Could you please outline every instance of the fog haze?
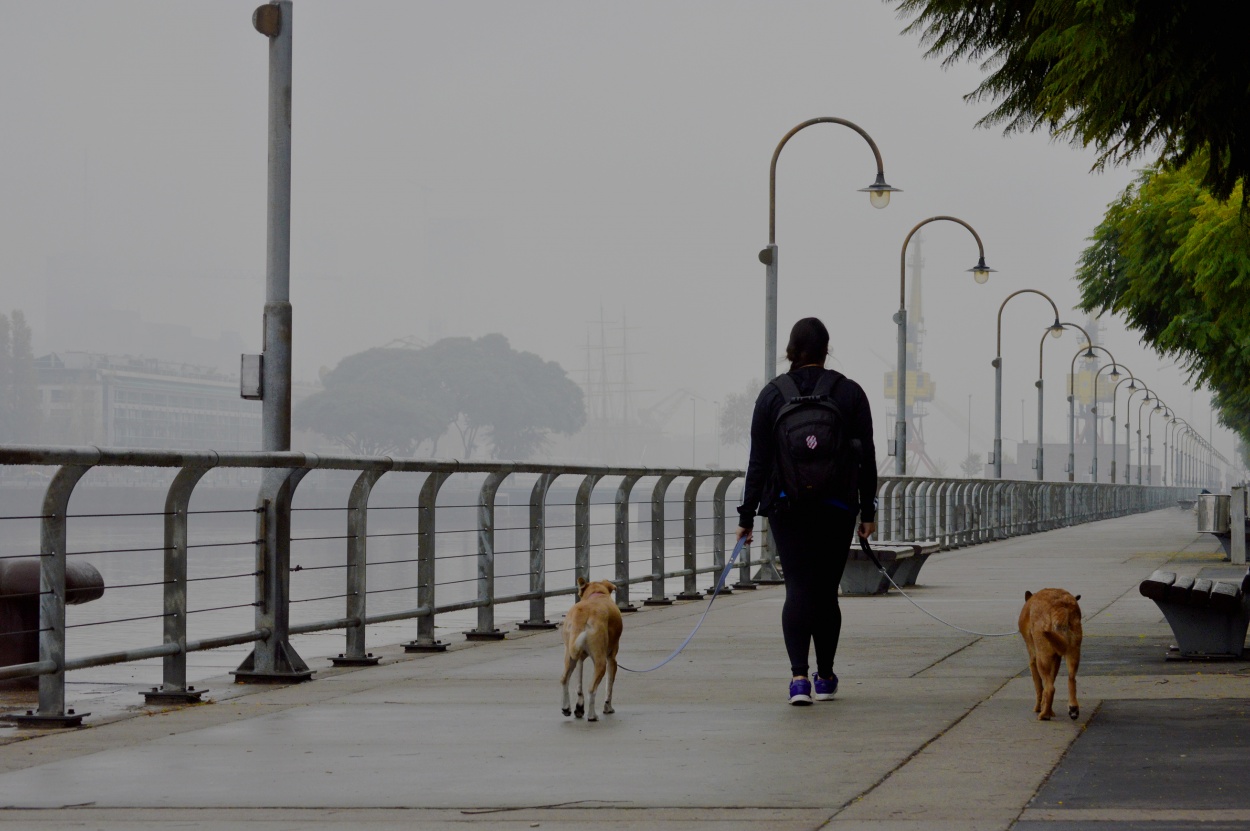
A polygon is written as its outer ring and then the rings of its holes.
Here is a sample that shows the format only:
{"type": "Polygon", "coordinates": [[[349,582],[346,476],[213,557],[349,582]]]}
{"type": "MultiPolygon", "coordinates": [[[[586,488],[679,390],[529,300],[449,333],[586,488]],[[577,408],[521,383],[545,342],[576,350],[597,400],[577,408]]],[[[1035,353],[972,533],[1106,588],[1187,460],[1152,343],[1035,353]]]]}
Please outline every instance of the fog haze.
{"type": "MultiPolygon", "coordinates": [[[[295,378],[310,381],[348,354],[388,343],[497,332],[585,381],[603,328],[610,346],[627,339],[632,406],[650,406],[685,389],[702,401],[677,408],[669,427],[675,435],[715,434],[715,403],[762,380],[764,272],[756,254],[768,241],[768,163],[781,136],[807,118],[836,115],[862,125],[881,147],[887,181],[903,190],[881,211],[857,191],[874,181],[874,160],[863,139],[843,127],[820,124],[795,136],[780,156],[777,178],[780,338],[798,317],[819,315],[832,329],[834,365],[862,383],[873,404],[880,454],[892,434],[882,374],[894,365],[900,246],[912,225],[935,214],[956,215],[978,229],[995,274],[982,286],[967,273],[978,253],[971,235],[952,223],[933,223],[924,230],[924,369],[935,379],[939,404],[924,423],[930,454],[955,475],[966,453],[992,449],[996,315],[1006,295],[1025,287],[1047,292],[1067,321],[1079,322],[1074,264],[1107,204],[1133,179],[1132,167],[1091,174],[1095,154],[1036,134],[1010,136],[973,126],[990,105],[962,101],[983,76],[974,66],[940,67],[885,2],[342,2],[294,0],[292,286],[295,378]]],[[[265,265],[267,43],[249,23],[256,2],[118,2],[0,4],[0,101],[6,124],[0,147],[0,261],[5,307],[27,311],[37,351],[151,352],[176,341],[184,353],[161,356],[237,369],[238,352],[260,352],[265,265]]],[[[1055,315],[1041,297],[1023,294],[1003,311],[1004,447],[1035,438],[1038,342],[1055,315]]],[[[1188,390],[1183,370],[1149,352],[1116,319],[1105,319],[1100,342],[1199,430],[1211,423],[1207,393],[1188,390]]],[[[1065,373],[1080,341],[1071,333],[1045,347],[1047,441],[1066,441],[1065,373]]],[[[1233,459],[1232,436],[1215,425],[1214,446],[1233,459]]]]}

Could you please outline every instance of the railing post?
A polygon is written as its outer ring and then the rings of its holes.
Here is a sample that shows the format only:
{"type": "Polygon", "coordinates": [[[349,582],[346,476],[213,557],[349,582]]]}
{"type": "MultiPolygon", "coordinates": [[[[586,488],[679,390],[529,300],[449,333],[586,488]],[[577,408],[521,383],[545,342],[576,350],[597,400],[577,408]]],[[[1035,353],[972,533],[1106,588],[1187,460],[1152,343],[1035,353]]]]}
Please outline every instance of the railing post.
{"type": "Polygon", "coordinates": [[[548,491],[560,473],[544,473],[539,475],[531,491],[529,506],[530,526],[530,591],[532,596],[529,603],[530,613],[529,619],[518,623],[518,628],[522,630],[547,630],[556,628],[560,625],[545,619],[546,575],[545,503],[548,491]]]}
{"type": "Polygon", "coordinates": [[[642,474],[629,474],[624,476],[618,486],[615,498],[615,571],[616,601],[619,609],[623,612],[637,611],[637,607],[630,602],[630,495],[633,487],[640,478],[642,474]]]}
{"type": "Polygon", "coordinates": [[[683,574],[683,591],[675,598],[679,600],[698,600],[703,596],[697,589],[697,497],[699,489],[708,476],[697,474],[692,476],[685,490],[683,502],[683,570],[687,573],[683,574]]]}
{"type": "Polygon", "coordinates": [[[252,651],[233,673],[238,683],[284,683],[309,681],[313,673],[289,642],[291,505],[295,489],[310,468],[268,469],[258,497],[257,544],[257,581],[255,629],[270,631],[269,637],[256,643],[252,651]]]}
{"type": "Polygon", "coordinates": [[[602,473],[585,474],[576,494],[575,503],[575,567],[574,586],[578,577],[590,581],[590,553],[591,543],[590,500],[594,487],[602,477],[602,473]]]}
{"type": "Polygon", "coordinates": [[[665,503],[667,487],[677,477],[673,474],[660,475],[652,491],[651,506],[651,525],[652,547],[651,580],[652,587],[651,596],[644,601],[644,605],[670,605],[673,601],[665,596],[665,503]]]}
{"type": "Polygon", "coordinates": [[[77,713],[65,707],[65,637],[67,509],[74,487],[96,462],[91,461],[82,465],[67,465],[60,467],[52,477],[44,496],[41,526],[39,621],[39,663],[53,663],[57,668],[52,672],[41,674],[38,681],[38,711],[10,717],[14,722],[59,727],[77,727],[88,713],[77,713]]]}
{"type": "Polygon", "coordinates": [[[511,468],[503,468],[488,474],[481,486],[478,509],[478,532],[477,583],[478,592],[477,627],[464,633],[467,640],[503,640],[506,634],[494,626],[494,559],[495,499],[499,486],[512,473],[511,468]]]}
{"type": "Polygon", "coordinates": [[[441,652],[447,650],[447,644],[435,639],[436,570],[435,566],[436,548],[436,505],[438,492],[451,474],[445,471],[436,470],[428,472],[418,496],[418,561],[417,565],[418,595],[418,605],[428,612],[417,620],[417,639],[403,644],[405,653],[441,652]]]}
{"type": "Polygon", "coordinates": [[[168,490],[165,504],[164,527],[164,575],[163,598],[164,602],[163,639],[164,644],[179,644],[183,651],[163,657],[162,685],[143,693],[146,703],[151,704],[200,701],[206,689],[196,690],[186,684],[187,586],[188,509],[192,491],[201,478],[212,469],[212,463],[194,466],[183,467],[175,477],[168,490]]]}
{"type": "Polygon", "coordinates": [[[346,617],[353,622],[347,624],[345,635],[345,652],[330,660],[334,666],[369,666],[378,664],[380,658],[366,652],[368,503],[373,485],[388,471],[392,464],[388,458],[386,466],[362,471],[356,479],[349,496],[347,516],[346,617]]]}

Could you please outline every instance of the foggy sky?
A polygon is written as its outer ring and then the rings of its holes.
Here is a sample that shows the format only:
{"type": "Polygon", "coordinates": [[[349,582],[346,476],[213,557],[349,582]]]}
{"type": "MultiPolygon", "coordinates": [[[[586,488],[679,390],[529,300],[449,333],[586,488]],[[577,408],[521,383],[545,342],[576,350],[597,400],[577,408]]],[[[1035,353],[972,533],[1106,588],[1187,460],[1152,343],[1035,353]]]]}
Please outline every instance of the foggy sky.
{"type": "MultiPolygon", "coordinates": [[[[836,366],[861,382],[872,400],[881,453],[890,435],[882,373],[893,368],[900,245],[911,226],[936,213],[958,216],[978,229],[995,275],[981,287],[967,273],[978,253],[971,235],[950,222],[924,230],[924,364],[947,408],[965,414],[971,394],[973,451],[991,450],[996,313],[1009,292],[1030,287],[1051,295],[1065,320],[1081,323],[1073,265],[1107,204],[1133,179],[1133,167],[1090,173],[1095,154],[1036,134],[1008,136],[973,125],[990,105],[963,102],[982,75],[973,65],[946,70],[923,54],[890,5],[869,0],[805,2],[344,2],[294,0],[292,272],[295,377],[310,380],[348,354],[398,339],[503,333],[515,347],[558,362],[581,382],[600,319],[627,323],[635,401],[646,405],[684,388],[711,403],[762,379],[764,270],[756,255],[768,240],[768,167],[774,148],[790,127],[817,116],[855,121],[875,137],[889,182],[903,190],[880,212],[859,192],[876,174],[868,145],[847,128],[819,124],[794,137],[780,156],[777,191],[781,339],[799,316],[818,315],[831,327],[836,366]]],[[[267,44],[249,23],[256,2],[111,2],[0,3],[0,193],[0,308],[24,308],[36,332],[36,351],[93,350],[136,320],[185,327],[198,338],[260,352],[265,259],[267,44]]],[[[1004,311],[1004,447],[1034,436],[1038,340],[1055,315],[1040,297],[1023,294],[1004,311]]],[[[1101,342],[1198,429],[1208,428],[1208,394],[1188,391],[1182,370],[1148,352],[1116,319],[1105,319],[1101,342]]],[[[1045,347],[1047,441],[1066,441],[1065,373],[1080,340],[1071,334],[1045,347]]],[[[965,425],[937,412],[925,421],[930,453],[957,474],[968,440],[965,425]]],[[[713,406],[678,415],[673,430],[715,431],[713,406]]],[[[1231,434],[1215,426],[1214,445],[1233,459],[1231,434]]]]}

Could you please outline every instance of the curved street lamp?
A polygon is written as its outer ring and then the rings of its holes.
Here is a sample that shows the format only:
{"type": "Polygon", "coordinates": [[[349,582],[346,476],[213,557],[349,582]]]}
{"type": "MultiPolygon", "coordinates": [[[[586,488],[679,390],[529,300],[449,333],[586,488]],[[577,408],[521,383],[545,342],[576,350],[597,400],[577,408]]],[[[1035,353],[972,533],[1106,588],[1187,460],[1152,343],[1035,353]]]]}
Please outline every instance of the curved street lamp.
{"type": "MultiPolygon", "coordinates": [[[[1129,380],[1129,391],[1138,390],[1135,377],[1129,370],[1128,377],[1120,379],[1113,388],[1112,405],[1112,412],[1110,418],[1112,426],[1112,456],[1110,474],[1110,480],[1113,485],[1116,481],[1117,469],[1117,451],[1116,404],[1119,386],[1129,380]]],[[[1127,434],[1126,430],[1126,459],[1124,479],[1127,484],[1128,451],[1127,434]]]]}
{"type": "Polygon", "coordinates": [[[1164,443],[1163,466],[1161,476],[1161,485],[1175,485],[1175,454],[1176,432],[1173,428],[1180,423],[1181,419],[1174,415],[1164,424],[1164,443]],[[1169,444],[1169,433],[1172,439],[1169,444]],[[1169,471],[1172,475],[1169,482],[1169,471]]]}
{"type": "Polygon", "coordinates": [[[1093,393],[1091,408],[1091,412],[1094,416],[1092,436],[1092,443],[1093,447],[1091,473],[1093,482],[1098,483],[1098,452],[1099,436],[1097,403],[1098,379],[1102,372],[1110,366],[1112,370],[1110,377],[1120,377],[1118,365],[1112,356],[1112,362],[1101,367],[1095,372],[1093,383],[1093,393]]]}
{"type": "MultiPolygon", "coordinates": [[[[798,132],[814,124],[829,123],[845,126],[855,131],[867,142],[874,156],[877,170],[874,184],[859,190],[869,194],[870,202],[875,208],[884,208],[889,204],[890,193],[899,190],[885,183],[882,158],[876,144],[868,133],[852,122],[837,117],[821,117],[808,120],[797,125],[783,136],[772,155],[769,178],[769,244],[759,252],[759,259],[766,267],[764,377],[766,381],[776,376],[777,360],[778,249],[775,239],[776,211],[776,171],[778,159],[783,147],[798,132]]],[[[760,530],[761,565],[755,577],[757,582],[781,583],[782,578],[775,565],[767,519],[763,519],[760,530]]]]}
{"type": "MultiPolygon", "coordinates": [[[[1149,400],[1152,393],[1144,384],[1133,390],[1126,396],[1125,419],[1126,447],[1126,457],[1124,483],[1131,483],[1131,430],[1130,426],[1132,421],[1130,408],[1132,398],[1138,391],[1146,394],[1144,400],[1149,400]]],[[[1140,437],[1139,435],[1138,450],[1138,456],[1139,478],[1141,461],[1140,446],[1140,437]]]]}
{"type": "MultiPolygon", "coordinates": [[[[1037,446],[1035,463],[1038,481],[1042,481],[1044,477],[1043,426],[1043,363],[1044,347],[1047,336],[1058,338],[1060,333],[1052,327],[1044,332],[1039,343],[1039,364],[1038,379],[1035,383],[1038,393],[1037,446]]],[[[1068,322],[1060,322],[1060,331],[1065,328],[1076,328],[1086,335],[1087,344],[1089,340],[1089,334],[1080,325],[1068,322]]]]}
{"type": "Polygon", "coordinates": [[[1138,460],[1137,473],[1137,484],[1141,485],[1143,477],[1143,462],[1141,441],[1142,437],[1141,429],[1142,411],[1144,405],[1153,401],[1157,407],[1158,401],[1157,396],[1151,397],[1154,393],[1146,387],[1146,396],[1139,402],[1138,421],[1136,433],[1137,437],[1137,456],[1138,460]]]}
{"type": "Polygon", "coordinates": [[[873,184],[859,191],[869,193],[871,204],[878,209],[888,206],[890,193],[900,190],[887,184],[884,178],[882,157],[876,144],[866,131],[850,121],[834,117],[820,117],[803,122],[793,128],[781,139],[774,152],[770,166],[769,195],[769,243],[759,254],[759,259],[766,267],[765,348],[765,380],[770,379],[776,375],[777,363],[777,289],[778,248],[775,242],[776,204],[776,172],[777,162],[782,149],[791,138],[800,131],[815,124],[831,123],[849,127],[865,139],[873,153],[877,167],[876,178],[873,184]]]}
{"type": "Polygon", "coordinates": [[[1095,349],[1110,354],[1104,347],[1093,345],[1086,332],[1087,338],[1084,347],[1078,349],[1070,362],[1068,404],[1069,402],[1069,455],[1067,469],[1069,483],[1075,481],[1075,394],[1074,390],[1075,370],[1075,360],[1080,357],[1091,360],[1097,357],[1094,352],[1095,349]]]}
{"type": "Polygon", "coordinates": [[[1165,418],[1170,416],[1169,408],[1156,395],[1156,406],[1151,409],[1147,416],[1147,464],[1146,485],[1152,484],[1153,466],[1152,425],[1152,418],[1155,412],[1162,410],[1165,418]]]}
{"type": "Polygon", "coordinates": [[[952,216],[938,215],[919,222],[909,231],[903,242],[900,254],[900,302],[898,311],[893,318],[898,327],[897,348],[896,391],[895,468],[895,475],[904,476],[906,471],[906,456],[908,415],[906,402],[907,382],[907,314],[905,306],[906,254],[908,245],[913,235],[926,224],[941,220],[954,222],[966,228],[975,239],[979,250],[979,257],[976,265],[969,270],[978,284],[984,284],[994,270],[986,265],[983,244],[978,234],[967,222],[952,216]]]}
{"type": "Polygon", "coordinates": [[[1002,479],[1001,427],[1002,407],[1001,401],[1002,386],[1001,326],[1003,309],[1010,300],[1018,295],[1026,293],[1036,294],[1046,299],[1050,304],[1055,314],[1054,322],[1047,330],[1057,338],[1062,334],[1064,327],[1060,320],[1057,306],[1049,296],[1038,290],[1025,288],[1018,290],[1007,296],[1000,306],[997,318],[997,345],[996,356],[992,364],[995,369],[996,386],[995,401],[995,433],[993,455],[995,479],[1002,479]]]}

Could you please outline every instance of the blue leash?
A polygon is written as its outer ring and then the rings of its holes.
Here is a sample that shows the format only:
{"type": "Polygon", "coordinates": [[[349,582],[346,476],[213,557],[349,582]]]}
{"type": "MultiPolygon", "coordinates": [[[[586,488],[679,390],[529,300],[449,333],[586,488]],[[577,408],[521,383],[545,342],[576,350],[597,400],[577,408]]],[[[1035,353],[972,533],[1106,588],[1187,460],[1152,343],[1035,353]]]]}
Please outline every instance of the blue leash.
{"type": "Polygon", "coordinates": [[[627,672],[646,673],[659,669],[676,657],[691,641],[706,617],[716,597],[722,589],[726,579],[736,559],[744,548],[745,542],[745,537],[739,539],[721,573],[707,606],[690,634],[677,649],[662,661],[651,668],[640,670],[631,669],[617,663],[618,668],[627,672]]]}

